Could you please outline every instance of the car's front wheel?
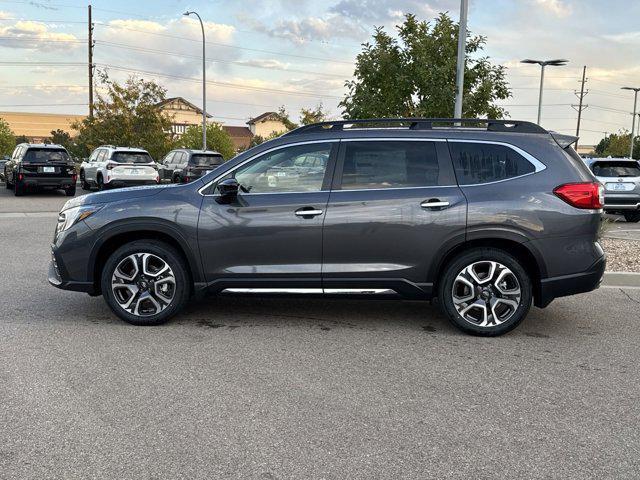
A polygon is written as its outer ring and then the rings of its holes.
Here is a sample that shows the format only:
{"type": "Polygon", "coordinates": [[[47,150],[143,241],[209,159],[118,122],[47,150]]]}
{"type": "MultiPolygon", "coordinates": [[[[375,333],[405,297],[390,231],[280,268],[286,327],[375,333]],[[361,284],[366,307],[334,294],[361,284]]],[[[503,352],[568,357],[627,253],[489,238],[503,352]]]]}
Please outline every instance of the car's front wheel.
{"type": "Polygon", "coordinates": [[[442,280],[439,285],[439,299],[444,312],[455,326],[468,333],[483,336],[495,336],[503,334],[513,329],[526,317],[532,302],[532,281],[522,264],[513,256],[501,250],[489,248],[479,248],[462,253],[447,265],[442,280]]]}
{"type": "Polygon", "coordinates": [[[181,310],[188,300],[190,290],[189,277],[184,259],[174,248],[162,242],[147,240],[142,240],[129,243],[119,248],[108,258],[101,275],[101,286],[103,295],[107,303],[114,313],[127,322],[136,325],[158,325],[164,323],[181,310]]]}

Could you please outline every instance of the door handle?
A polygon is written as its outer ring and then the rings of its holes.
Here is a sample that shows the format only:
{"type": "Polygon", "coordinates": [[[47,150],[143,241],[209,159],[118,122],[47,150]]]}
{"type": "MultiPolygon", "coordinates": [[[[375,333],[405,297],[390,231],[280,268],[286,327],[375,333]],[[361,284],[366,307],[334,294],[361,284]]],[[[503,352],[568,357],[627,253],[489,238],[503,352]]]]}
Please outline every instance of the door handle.
{"type": "Polygon", "coordinates": [[[295,215],[301,217],[314,217],[322,214],[323,210],[312,208],[314,207],[304,207],[295,211],[295,215]]]}
{"type": "Polygon", "coordinates": [[[425,201],[421,202],[421,207],[425,209],[440,208],[445,208],[450,206],[450,203],[447,201],[441,201],[437,199],[433,199],[425,201]]]}

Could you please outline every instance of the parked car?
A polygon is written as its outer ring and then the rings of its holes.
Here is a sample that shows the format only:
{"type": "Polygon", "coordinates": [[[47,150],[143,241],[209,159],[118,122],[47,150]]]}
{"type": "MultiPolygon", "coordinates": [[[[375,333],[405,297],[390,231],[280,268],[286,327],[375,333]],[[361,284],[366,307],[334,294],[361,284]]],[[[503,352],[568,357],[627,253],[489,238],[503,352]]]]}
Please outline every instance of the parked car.
{"type": "Polygon", "coordinates": [[[15,196],[25,195],[29,189],[44,188],[63,189],[67,196],[74,196],[76,192],[76,186],[77,176],[74,164],[65,148],[55,144],[35,144],[23,143],[16,146],[10,158],[3,166],[6,189],[13,189],[15,196]]]}
{"type": "Polygon", "coordinates": [[[191,298],[228,289],[291,289],[314,291],[392,289],[405,298],[430,300],[435,297],[452,323],[468,333],[487,336],[503,334],[519,325],[533,304],[545,308],[554,298],[597,289],[605,268],[605,256],[598,240],[604,190],[570,145],[576,138],[551,133],[530,122],[487,120],[457,120],[390,120],[336,121],[302,127],[244,152],[193,183],[90,194],[68,201],[60,213],[53,246],[49,282],[59,288],[102,295],[113,312],[125,321],[138,325],[159,325],[178,313],[191,298]],[[320,166],[296,171],[296,182],[271,183],[270,172],[295,165],[305,158],[329,159],[320,166]]]}
{"type": "Polygon", "coordinates": [[[185,149],[177,149],[168,153],[160,163],[159,174],[161,181],[169,181],[173,183],[187,183],[196,179],[207,173],[225,162],[222,154],[214,151],[208,151],[185,149]]]}
{"type": "Polygon", "coordinates": [[[6,155],[1,158],[0,159],[0,180],[4,181],[5,180],[4,171],[4,167],[7,162],[10,158],[10,156],[6,155]]]}
{"type": "Polygon", "coordinates": [[[105,145],[94,150],[88,159],[80,165],[80,182],[83,190],[89,190],[93,187],[103,190],[116,187],[144,185],[154,185],[159,183],[157,164],[146,150],[137,148],[121,147],[105,145]]]}
{"type": "Polygon", "coordinates": [[[584,160],[598,180],[604,185],[606,193],[604,211],[608,213],[623,215],[627,222],[640,222],[640,163],[636,160],[625,158],[592,158],[584,160]]]}

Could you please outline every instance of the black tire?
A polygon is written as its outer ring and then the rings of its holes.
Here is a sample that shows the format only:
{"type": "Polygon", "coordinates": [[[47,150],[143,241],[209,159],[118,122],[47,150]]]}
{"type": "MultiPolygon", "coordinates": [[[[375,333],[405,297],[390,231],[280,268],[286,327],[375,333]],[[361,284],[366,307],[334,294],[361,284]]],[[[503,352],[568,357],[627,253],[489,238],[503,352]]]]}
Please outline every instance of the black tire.
{"type": "Polygon", "coordinates": [[[190,293],[190,278],[186,264],[182,256],[172,247],[164,242],[152,240],[139,240],[126,244],[118,249],[109,257],[104,266],[101,277],[101,287],[104,299],[113,312],[124,321],[134,325],[145,326],[161,325],[181,311],[189,299],[190,293]],[[125,259],[131,255],[139,253],[149,253],[162,259],[172,270],[175,280],[175,289],[173,297],[164,309],[158,313],[143,316],[135,314],[124,309],[118,302],[112,288],[112,277],[117,266],[125,259]]]}
{"type": "Polygon", "coordinates": [[[89,184],[86,180],[84,171],[81,171],[80,173],[81,189],[85,191],[89,191],[91,188],[89,184]]]}
{"type": "Polygon", "coordinates": [[[108,189],[107,185],[104,184],[102,175],[98,175],[97,178],[97,186],[99,191],[103,191],[108,189]]]}
{"type": "Polygon", "coordinates": [[[13,185],[14,196],[24,196],[25,194],[26,188],[21,182],[17,181],[13,185]]]}
{"type": "Polygon", "coordinates": [[[10,189],[12,188],[12,184],[10,183],[8,179],[8,175],[6,169],[4,171],[5,187],[6,189],[10,189]]]}
{"type": "Polygon", "coordinates": [[[172,179],[172,183],[176,184],[181,183],[181,180],[179,174],[174,174],[172,179]]]}
{"type": "Polygon", "coordinates": [[[66,197],[67,196],[75,196],[76,194],[76,187],[74,184],[74,186],[64,189],[66,197]]]}
{"type": "MultiPolygon", "coordinates": [[[[502,250],[490,248],[477,248],[462,253],[453,259],[445,268],[438,286],[439,303],[443,311],[454,325],[461,330],[472,335],[485,336],[497,336],[507,333],[519,325],[525,318],[532,304],[532,282],[530,276],[516,258],[502,250]],[[481,268],[484,262],[496,262],[511,271],[508,274],[511,283],[516,278],[520,291],[519,300],[515,309],[507,307],[505,314],[505,319],[501,324],[490,320],[486,326],[480,326],[481,321],[475,322],[464,317],[459,313],[454,304],[454,282],[457,288],[466,288],[464,282],[455,282],[459,274],[468,267],[479,262],[481,268]]],[[[483,302],[490,302],[503,296],[497,289],[492,280],[497,278],[504,269],[497,267],[493,276],[488,280],[481,276],[482,281],[487,282],[486,287],[477,285],[474,290],[468,287],[469,296],[473,293],[476,297],[459,305],[462,310],[474,301],[483,302]],[[483,292],[488,288],[489,292],[483,292]]],[[[485,303],[485,308],[490,317],[494,317],[485,303]]],[[[470,310],[476,312],[481,311],[481,306],[470,310]]],[[[516,299],[504,296],[516,304],[516,299]]],[[[496,307],[498,317],[500,308],[496,307]]],[[[479,277],[477,270],[475,277],[479,277]]],[[[458,300],[465,297],[463,294],[458,300]]],[[[488,269],[490,264],[486,263],[488,269]]]]}
{"type": "Polygon", "coordinates": [[[626,221],[627,222],[631,223],[635,223],[640,222],[640,212],[630,212],[628,213],[624,213],[624,217],[626,221]]]}

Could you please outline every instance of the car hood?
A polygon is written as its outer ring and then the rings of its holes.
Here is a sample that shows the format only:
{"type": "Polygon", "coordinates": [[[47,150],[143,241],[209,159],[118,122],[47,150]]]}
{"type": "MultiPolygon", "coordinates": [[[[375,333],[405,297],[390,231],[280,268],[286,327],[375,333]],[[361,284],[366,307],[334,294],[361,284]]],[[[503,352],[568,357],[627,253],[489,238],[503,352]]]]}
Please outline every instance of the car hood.
{"type": "Polygon", "coordinates": [[[158,194],[167,188],[171,188],[171,186],[166,185],[153,185],[151,186],[144,186],[121,188],[116,190],[91,193],[74,198],[68,201],[64,206],[62,210],[83,205],[91,205],[108,203],[135,198],[148,197],[158,194]]]}

